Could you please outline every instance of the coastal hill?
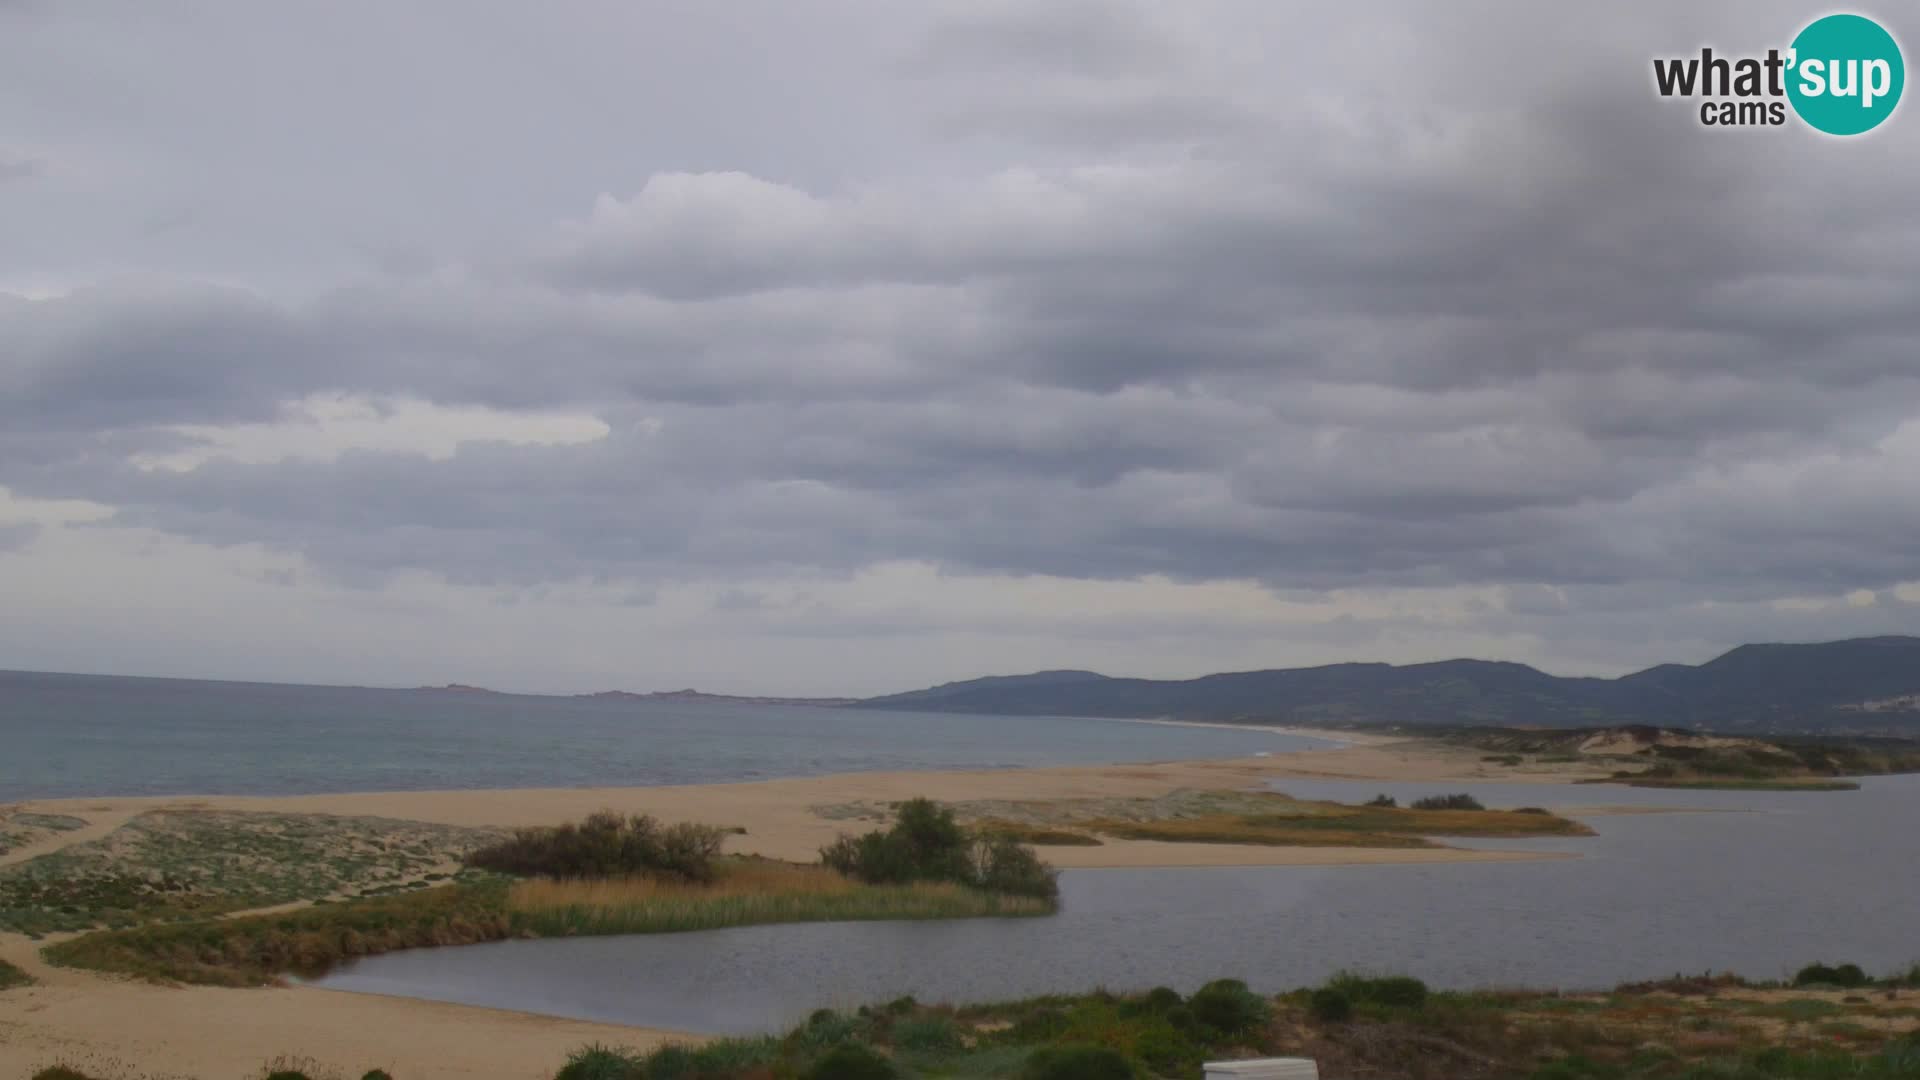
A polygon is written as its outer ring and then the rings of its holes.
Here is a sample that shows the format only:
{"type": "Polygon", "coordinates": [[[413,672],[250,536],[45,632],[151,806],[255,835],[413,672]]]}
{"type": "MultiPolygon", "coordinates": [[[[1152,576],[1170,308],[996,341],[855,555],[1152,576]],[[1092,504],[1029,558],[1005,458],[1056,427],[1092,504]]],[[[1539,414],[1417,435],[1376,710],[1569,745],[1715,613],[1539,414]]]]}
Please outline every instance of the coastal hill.
{"type": "Polygon", "coordinates": [[[1335,726],[1377,725],[1590,727],[1627,724],[1737,732],[1920,735],[1920,636],[1887,636],[1814,644],[1746,644],[1701,665],[1665,664],[1614,679],[1558,677],[1519,663],[1469,660],[1403,665],[1360,663],[1217,674],[1184,680],[1118,678],[1076,669],[982,678],[864,700],[858,707],[983,714],[1157,717],[1335,726]]]}

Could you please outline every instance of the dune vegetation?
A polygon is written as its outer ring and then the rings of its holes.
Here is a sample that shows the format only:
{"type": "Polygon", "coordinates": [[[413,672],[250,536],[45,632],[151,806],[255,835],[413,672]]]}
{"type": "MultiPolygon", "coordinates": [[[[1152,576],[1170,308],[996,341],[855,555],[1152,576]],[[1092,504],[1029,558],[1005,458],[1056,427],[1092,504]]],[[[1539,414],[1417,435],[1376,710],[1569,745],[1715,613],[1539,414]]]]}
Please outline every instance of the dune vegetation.
{"type": "Polygon", "coordinates": [[[0,991],[22,986],[29,985],[33,980],[16,966],[5,960],[0,958],[0,991]]]}
{"type": "Polygon", "coordinates": [[[727,1080],[768,1077],[832,1080],[932,1077],[1006,1077],[1018,1080],[1142,1080],[1149,1077],[1198,1078],[1205,1061],[1262,1056],[1297,1056],[1315,1059],[1324,1078],[1392,1077],[1407,1080],[1815,1080],[1909,1080],[1920,1075],[1920,1017],[1911,988],[1896,980],[1877,980],[1868,995],[1762,985],[1725,977],[1679,978],[1593,994],[1517,991],[1459,993],[1431,990],[1416,977],[1341,974],[1316,987],[1268,997],[1233,979],[1214,980],[1187,996],[1165,986],[1140,994],[1089,993],[956,1008],[920,1004],[910,998],[850,1012],[821,1010],[784,1036],[718,1040],[695,1046],[669,1046],[644,1054],[603,1046],[583,1047],[556,1074],[555,1080],[727,1080]]]}
{"type": "Polygon", "coordinates": [[[473,847],[466,855],[465,880],[271,912],[192,920],[166,919],[83,935],[47,947],[42,954],[53,963],[166,981],[233,986],[262,985],[284,974],[316,975],[347,960],[408,948],[473,944],[519,937],[675,932],[780,922],[1038,916],[1055,911],[1055,875],[1029,849],[1005,837],[985,837],[956,826],[950,813],[923,799],[904,804],[893,826],[831,846],[820,864],[804,865],[720,853],[726,830],[599,812],[582,823],[519,831],[473,847]]]}
{"type": "MultiPolygon", "coordinates": [[[[1099,991],[957,1007],[902,999],[849,1011],[819,1010],[785,1034],[713,1039],[641,1052],[608,1045],[583,1046],[555,1066],[554,1080],[904,1080],[941,1077],[1023,1080],[1200,1080],[1203,1062],[1273,1056],[1310,1058],[1328,1080],[1915,1080],[1920,1074],[1920,969],[1874,978],[1852,964],[1816,964],[1800,973],[1843,982],[1758,983],[1724,975],[1680,976],[1592,993],[1521,990],[1460,992],[1435,990],[1410,976],[1342,973],[1321,984],[1277,995],[1258,994],[1237,978],[1216,979],[1186,994],[1168,986],[1126,995],[1099,991]]],[[[253,1080],[410,1080],[404,1073],[346,1071],[289,1056],[264,1064],[253,1080]]],[[[43,1069],[33,1080],[132,1080],[125,1075],[68,1065],[43,1069]]]]}

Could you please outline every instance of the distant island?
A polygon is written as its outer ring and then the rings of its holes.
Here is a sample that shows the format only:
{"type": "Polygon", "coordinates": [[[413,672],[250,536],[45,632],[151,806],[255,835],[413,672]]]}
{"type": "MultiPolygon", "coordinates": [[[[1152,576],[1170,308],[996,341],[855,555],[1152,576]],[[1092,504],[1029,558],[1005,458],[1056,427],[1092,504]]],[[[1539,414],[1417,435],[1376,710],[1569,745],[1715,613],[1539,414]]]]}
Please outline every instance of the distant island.
{"type": "Polygon", "coordinates": [[[680,690],[643,693],[614,690],[572,696],[578,698],[610,700],[674,701],[725,704],[790,705],[828,707],[844,707],[858,704],[862,699],[850,697],[801,697],[736,695],[708,693],[689,688],[680,690]]]}
{"type": "MultiPolygon", "coordinates": [[[[800,697],[715,694],[688,688],[672,691],[636,692],[620,690],[609,690],[563,696],[583,700],[630,701],[663,701],[720,704],[785,705],[827,707],[845,707],[857,704],[863,699],[851,697],[800,697]]],[[[550,695],[523,695],[460,683],[414,687],[413,692],[457,695],[513,697],[550,695]]]]}

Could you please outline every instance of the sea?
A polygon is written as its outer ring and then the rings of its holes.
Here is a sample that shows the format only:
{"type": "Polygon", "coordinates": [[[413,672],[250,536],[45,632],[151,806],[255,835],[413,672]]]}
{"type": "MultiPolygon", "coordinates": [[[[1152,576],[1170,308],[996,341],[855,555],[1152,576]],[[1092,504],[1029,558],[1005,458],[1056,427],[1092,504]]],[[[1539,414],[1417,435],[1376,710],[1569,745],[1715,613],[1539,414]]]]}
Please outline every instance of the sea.
{"type": "Polygon", "coordinates": [[[0,803],[44,798],[202,794],[271,795],[376,791],[631,786],[714,783],[880,770],[949,770],[1234,757],[1330,745],[1320,740],[1271,732],[1079,718],[965,716],[795,705],[757,705],[634,698],[534,696],[435,690],[357,688],[0,671],[0,803]]]}

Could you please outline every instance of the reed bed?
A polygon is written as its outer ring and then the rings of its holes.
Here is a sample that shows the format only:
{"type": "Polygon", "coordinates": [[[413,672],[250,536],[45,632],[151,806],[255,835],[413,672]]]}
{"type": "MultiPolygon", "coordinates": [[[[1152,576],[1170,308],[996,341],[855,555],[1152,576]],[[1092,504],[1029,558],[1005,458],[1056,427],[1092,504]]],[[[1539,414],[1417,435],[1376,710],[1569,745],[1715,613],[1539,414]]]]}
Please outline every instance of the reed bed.
{"type": "Polygon", "coordinates": [[[1047,900],[994,894],[953,884],[926,882],[898,885],[866,885],[822,867],[763,863],[729,865],[713,884],[699,884],[644,878],[581,880],[534,879],[515,883],[508,891],[506,906],[516,926],[542,936],[677,932],[766,923],[1028,916],[1051,914],[1056,906],[1047,900]]]}

